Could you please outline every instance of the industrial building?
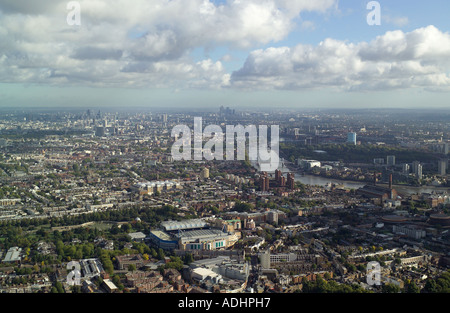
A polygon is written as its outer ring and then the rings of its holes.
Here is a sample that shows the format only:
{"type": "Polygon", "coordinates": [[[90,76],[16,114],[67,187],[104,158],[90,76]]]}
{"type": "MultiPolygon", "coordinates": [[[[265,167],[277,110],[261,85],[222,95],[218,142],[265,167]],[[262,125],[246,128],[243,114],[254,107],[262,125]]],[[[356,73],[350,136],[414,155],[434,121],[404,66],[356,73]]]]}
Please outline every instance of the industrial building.
{"type": "Polygon", "coordinates": [[[358,194],[360,194],[364,196],[372,199],[380,204],[386,201],[386,200],[390,200],[397,199],[398,194],[396,190],[393,188],[392,181],[392,173],[389,177],[389,185],[388,187],[378,186],[376,184],[376,176],[375,176],[373,185],[367,185],[357,190],[358,194]]]}

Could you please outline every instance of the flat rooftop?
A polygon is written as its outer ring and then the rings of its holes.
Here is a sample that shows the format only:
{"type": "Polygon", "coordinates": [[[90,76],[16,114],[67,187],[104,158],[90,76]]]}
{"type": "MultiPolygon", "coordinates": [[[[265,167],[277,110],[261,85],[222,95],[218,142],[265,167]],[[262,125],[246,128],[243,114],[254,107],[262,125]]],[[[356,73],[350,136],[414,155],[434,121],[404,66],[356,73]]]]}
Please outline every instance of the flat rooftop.
{"type": "Polygon", "coordinates": [[[6,254],[5,259],[4,258],[3,262],[13,262],[20,261],[21,259],[20,255],[22,250],[21,248],[15,247],[11,247],[6,254]]]}
{"type": "Polygon", "coordinates": [[[173,240],[171,236],[164,232],[159,230],[152,230],[151,233],[155,236],[161,239],[162,240],[167,241],[171,241],[173,240]]]}
{"type": "Polygon", "coordinates": [[[197,240],[208,239],[216,237],[217,238],[224,237],[228,236],[228,233],[226,233],[220,230],[216,229],[200,229],[202,230],[198,230],[184,231],[178,234],[173,235],[176,237],[185,240],[190,240],[188,241],[197,240]]]}

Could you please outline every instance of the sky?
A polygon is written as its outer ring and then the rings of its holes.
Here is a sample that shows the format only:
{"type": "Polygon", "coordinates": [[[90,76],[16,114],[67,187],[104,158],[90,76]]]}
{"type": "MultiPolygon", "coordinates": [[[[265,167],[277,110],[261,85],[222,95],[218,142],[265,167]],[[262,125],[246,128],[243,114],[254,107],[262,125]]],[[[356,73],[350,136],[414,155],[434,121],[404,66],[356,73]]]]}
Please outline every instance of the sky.
{"type": "Polygon", "coordinates": [[[448,95],[450,88],[450,2],[443,0],[418,1],[392,0],[375,1],[379,6],[368,5],[371,1],[349,0],[96,0],[65,1],[56,0],[0,0],[0,108],[30,107],[128,107],[217,108],[223,105],[238,109],[259,107],[272,108],[365,108],[369,107],[428,108],[449,108],[448,95]],[[381,23],[372,25],[377,16],[381,23]]]}

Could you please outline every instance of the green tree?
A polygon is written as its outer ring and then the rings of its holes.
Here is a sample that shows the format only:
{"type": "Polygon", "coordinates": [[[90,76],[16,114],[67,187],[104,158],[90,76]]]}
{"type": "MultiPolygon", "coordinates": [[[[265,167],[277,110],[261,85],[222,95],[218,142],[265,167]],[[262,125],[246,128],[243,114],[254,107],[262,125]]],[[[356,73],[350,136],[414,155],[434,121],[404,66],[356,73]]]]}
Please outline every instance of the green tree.
{"type": "Polygon", "coordinates": [[[184,257],[184,263],[188,265],[194,261],[194,258],[192,254],[190,253],[186,253],[184,257]]]}
{"type": "Polygon", "coordinates": [[[57,281],[55,284],[55,287],[58,293],[65,293],[65,291],[64,290],[61,282],[57,281]]]}
{"type": "Polygon", "coordinates": [[[382,293],[399,293],[401,290],[399,286],[393,284],[387,283],[382,286],[382,293]]]}
{"type": "Polygon", "coordinates": [[[420,293],[420,288],[416,285],[414,281],[410,281],[412,282],[405,282],[404,288],[403,291],[405,293],[420,293]]]}

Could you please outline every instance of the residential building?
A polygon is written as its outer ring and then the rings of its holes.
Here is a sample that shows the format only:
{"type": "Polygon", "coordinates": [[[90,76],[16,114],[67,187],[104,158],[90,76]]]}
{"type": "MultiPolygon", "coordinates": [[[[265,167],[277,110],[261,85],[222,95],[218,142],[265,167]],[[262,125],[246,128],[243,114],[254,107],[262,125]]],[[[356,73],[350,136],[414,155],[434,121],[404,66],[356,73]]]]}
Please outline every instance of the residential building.
{"type": "Polygon", "coordinates": [[[134,254],[130,255],[126,255],[118,256],[116,258],[116,263],[117,269],[122,270],[127,270],[131,264],[132,265],[137,269],[143,266],[144,264],[144,260],[140,254],[134,254]]]}
{"type": "Polygon", "coordinates": [[[438,175],[445,176],[447,172],[448,160],[446,159],[442,159],[438,161],[438,175]]]}
{"type": "Polygon", "coordinates": [[[396,162],[395,155],[390,155],[388,156],[387,157],[387,166],[395,166],[396,164],[396,162]]]}

